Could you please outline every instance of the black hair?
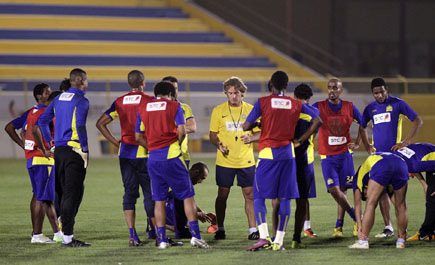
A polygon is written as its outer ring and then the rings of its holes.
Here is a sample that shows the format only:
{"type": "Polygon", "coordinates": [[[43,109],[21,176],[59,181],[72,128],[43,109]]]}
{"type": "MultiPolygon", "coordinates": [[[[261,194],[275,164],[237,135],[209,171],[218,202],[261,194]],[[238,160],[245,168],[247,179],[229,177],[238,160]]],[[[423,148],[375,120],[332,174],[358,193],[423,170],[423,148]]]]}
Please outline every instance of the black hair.
{"type": "Polygon", "coordinates": [[[48,99],[48,102],[50,102],[54,99],[59,95],[63,93],[62,91],[53,91],[50,95],[48,99]]]}
{"type": "Polygon", "coordinates": [[[62,92],[67,91],[71,86],[70,79],[66,78],[60,83],[59,88],[59,90],[62,92]]]}
{"type": "Polygon", "coordinates": [[[156,84],[154,88],[154,95],[156,96],[161,95],[165,96],[174,95],[171,93],[175,93],[175,88],[172,83],[165,81],[161,81],[156,84]]]}
{"type": "Polygon", "coordinates": [[[272,86],[280,91],[284,90],[287,88],[288,84],[288,77],[286,73],[282,71],[276,71],[272,76],[270,81],[272,86]]]}
{"type": "Polygon", "coordinates": [[[385,88],[387,87],[386,83],[383,78],[377,77],[378,78],[374,78],[371,82],[371,90],[376,87],[380,87],[384,86],[385,88]]]}
{"type": "Polygon", "coordinates": [[[269,92],[272,92],[272,87],[273,89],[271,81],[269,79],[267,86],[269,92]]]}
{"type": "Polygon", "coordinates": [[[38,101],[37,95],[42,95],[44,91],[45,88],[48,87],[49,87],[49,85],[44,83],[39,83],[41,84],[38,84],[34,87],[33,92],[34,97],[37,103],[38,101]]]}
{"type": "Polygon", "coordinates": [[[308,84],[302,83],[301,83],[294,89],[294,93],[295,97],[299,99],[306,100],[310,99],[313,95],[312,89],[311,88],[308,84]]]}
{"type": "Polygon", "coordinates": [[[197,184],[201,179],[203,179],[206,169],[208,172],[208,168],[206,164],[202,162],[198,162],[194,164],[193,164],[189,171],[189,175],[191,179],[193,185],[197,184]]]}
{"type": "Polygon", "coordinates": [[[128,75],[128,83],[131,88],[136,88],[140,87],[142,83],[145,79],[144,75],[141,71],[137,70],[132,70],[128,75]]]}
{"type": "Polygon", "coordinates": [[[176,77],[172,76],[167,76],[163,78],[162,81],[168,81],[174,83],[178,83],[178,79],[176,77]]]}
{"type": "Polygon", "coordinates": [[[79,68],[73,68],[75,69],[71,70],[70,75],[70,80],[75,80],[76,76],[82,76],[80,77],[85,78],[87,75],[85,71],[79,68]]]}

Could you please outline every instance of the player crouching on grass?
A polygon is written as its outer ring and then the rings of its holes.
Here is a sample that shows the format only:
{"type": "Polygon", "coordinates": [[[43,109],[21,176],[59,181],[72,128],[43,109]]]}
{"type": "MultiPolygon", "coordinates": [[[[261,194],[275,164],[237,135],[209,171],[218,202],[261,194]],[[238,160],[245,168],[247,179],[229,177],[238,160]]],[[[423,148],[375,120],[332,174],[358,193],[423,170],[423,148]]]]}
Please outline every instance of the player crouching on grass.
{"type": "Polygon", "coordinates": [[[211,247],[201,238],[196,211],[196,205],[194,199],[194,191],[192,183],[189,177],[188,171],[181,154],[181,149],[180,144],[183,140],[186,134],[185,121],[180,103],[170,100],[171,92],[174,88],[172,84],[168,82],[160,82],[155,85],[154,90],[155,98],[142,103],[137,118],[135,132],[136,141],[149,150],[148,168],[152,187],[152,198],[155,202],[155,216],[160,249],[164,249],[170,246],[166,237],[166,210],[165,206],[169,188],[171,188],[176,198],[184,201],[184,208],[187,215],[192,236],[190,243],[192,247],[207,248],[211,247]]]}
{"type": "Polygon", "coordinates": [[[350,248],[365,249],[369,249],[369,234],[373,226],[374,220],[375,209],[380,197],[384,192],[387,187],[392,187],[394,191],[393,200],[396,210],[396,216],[398,231],[398,238],[396,244],[396,248],[405,248],[406,229],[408,222],[408,217],[406,205],[406,199],[407,183],[409,178],[407,165],[404,160],[395,154],[384,152],[379,152],[371,155],[365,160],[358,170],[354,178],[353,186],[354,192],[355,215],[357,220],[358,228],[358,241],[348,247],[350,248]],[[363,219],[361,216],[362,211],[361,200],[366,199],[366,206],[363,219]]]}

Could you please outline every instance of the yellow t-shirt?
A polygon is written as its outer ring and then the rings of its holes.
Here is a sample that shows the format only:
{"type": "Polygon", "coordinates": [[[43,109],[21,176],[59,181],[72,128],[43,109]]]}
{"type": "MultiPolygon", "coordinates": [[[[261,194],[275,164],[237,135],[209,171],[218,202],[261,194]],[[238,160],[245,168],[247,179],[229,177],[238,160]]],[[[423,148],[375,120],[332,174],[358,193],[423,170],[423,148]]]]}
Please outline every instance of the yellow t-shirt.
{"type": "MultiPolygon", "coordinates": [[[[187,133],[181,145],[181,149],[182,155],[184,160],[190,160],[190,156],[188,152],[188,136],[187,133]]],[[[185,121],[187,122],[188,119],[194,118],[192,111],[189,105],[180,102],[183,112],[185,121]]]]}
{"type": "Polygon", "coordinates": [[[241,126],[246,120],[247,117],[253,108],[253,106],[243,101],[241,107],[230,107],[227,101],[222,104],[215,107],[212,112],[210,124],[210,131],[218,133],[218,136],[223,145],[228,147],[230,153],[225,157],[218,149],[217,152],[216,165],[231,168],[244,168],[254,166],[255,162],[253,151],[253,144],[244,144],[240,137],[250,132],[244,132],[241,126]]]}

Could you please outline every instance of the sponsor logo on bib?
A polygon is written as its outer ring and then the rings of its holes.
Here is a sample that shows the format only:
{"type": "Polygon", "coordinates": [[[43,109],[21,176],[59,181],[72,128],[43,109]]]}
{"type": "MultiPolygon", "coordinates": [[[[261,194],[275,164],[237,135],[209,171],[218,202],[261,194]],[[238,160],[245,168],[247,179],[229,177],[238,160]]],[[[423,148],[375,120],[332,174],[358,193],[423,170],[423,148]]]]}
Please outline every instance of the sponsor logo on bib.
{"type": "Polygon", "coordinates": [[[328,139],[328,144],[331,145],[342,145],[346,143],[347,143],[347,138],[345,137],[329,136],[328,139]]]}
{"type": "Polygon", "coordinates": [[[406,147],[402,147],[404,148],[400,148],[398,151],[399,153],[403,155],[409,159],[414,155],[415,155],[415,152],[413,150],[406,147]]]}
{"type": "Polygon", "coordinates": [[[123,104],[139,104],[141,100],[142,95],[131,95],[129,96],[125,96],[123,99],[123,104]]]}
{"type": "Polygon", "coordinates": [[[391,122],[391,114],[389,113],[383,113],[375,115],[373,117],[373,123],[375,124],[391,122]]]}
{"type": "Polygon", "coordinates": [[[163,101],[164,102],[151,102],[147,104],[147,106],[146,110],[150,112],[153,111],[161,111],[166,110],[167,102],[163,101]]]}
{"type": "Polygon", "coordinates": [[[292,107],[291,101],[287,99],[276,98],[272,98],[271,101],[272,108],[283,109],[291,109],[292,107]]]}
{"type": "Polygon", "coordinates": [[[73,93],[72,93],[65,92],[61,94],[59,98],[60,101],[71,101],[75,94],[73,93]]]}
{"type": "Polygon", "coordinates": [[[35,142],[30,140],[25,140],[25,150],[34,150],[34,148],[35,142]]]}

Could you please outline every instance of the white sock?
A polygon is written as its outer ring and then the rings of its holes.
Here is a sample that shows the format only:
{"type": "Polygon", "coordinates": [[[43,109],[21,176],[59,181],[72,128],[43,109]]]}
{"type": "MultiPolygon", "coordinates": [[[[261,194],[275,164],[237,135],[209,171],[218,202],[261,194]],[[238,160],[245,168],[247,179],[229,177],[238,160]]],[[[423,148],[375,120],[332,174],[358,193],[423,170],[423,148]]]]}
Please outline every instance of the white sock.
{"type": "Polygon", "coordinates": [[[253,227],[249,228],[249,234],[251,234],[255,232],[257,232],[257,228],[256,227],[253,227]]]}
{"type": "Polygon", "coordinates": [[[358,240],[358,243],[361,245],[368,245],[368,239],[364,239],[366,240],[358,240]]]}
{"type": "Polygon", "coordinates": [[[386,226],[385,225],[385,229],[389,229],[389,230],[394,232],[394,228],[390,225],[386,226]]]}
{"type": "Polygon", "coordinates": [[[268,228],[267,223],[262,223],[262,224],[258,226],[259,234],[260,232],[260,237],[261,239],[265,239],[269,237],[268,228]]]}
{"type": "Polygon", "coordinates": [[[72,240],[74,236],[72,235],[65,235],[64,234],[62,243],[67,244],[71,242],[72,242],[72,240]]]}
{"type": "Polygon", "coordinates": [[[276,235],[274,241],[275,244],[279,244],[281,247],[283,244],[283,240],[285,235],[285,231],[281,231],[277,230],[276,235]]]}
{"type": "Polygon", "coordinates": [[[54,236],[58,238],[62,238],[63,236],[63,234],[61,230],[57,231],[59,232],[54,233],[54,236]]]}
{"type": "Polygon", "coordinates": [[[43,236],[43,234],[41,233],[39,234],[33,234],[33,237],[36,238],[42,238],[43,236]]]}
{"type": "Polygon", "coordinates": [[[225,228],[223,227],[218,227],[218,230],[216,231],[225,231],[225,228]]]}
{"type": "Polygon", "coordinates": [[[405,243],[405,239],[402,238],[398,238],[397,241],[397,243],[405,243]]]}
{"type": "Polygon", "coordinates": [[[304,230],[310,229],[311,228],[310,224],[310,220],[306,220],[304,223],[304,230]]]}

